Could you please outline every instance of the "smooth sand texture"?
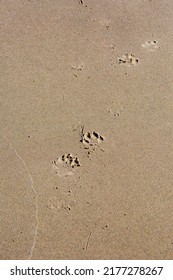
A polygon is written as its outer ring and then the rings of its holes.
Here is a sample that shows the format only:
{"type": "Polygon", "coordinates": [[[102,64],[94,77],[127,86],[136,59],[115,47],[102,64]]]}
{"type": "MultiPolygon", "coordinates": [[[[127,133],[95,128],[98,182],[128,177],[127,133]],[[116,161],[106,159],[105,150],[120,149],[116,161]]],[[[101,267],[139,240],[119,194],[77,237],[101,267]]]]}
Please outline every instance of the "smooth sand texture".
{"type": "Polygon", "coordinates": [[[0,139],[1,151],[0,244],[0,259],[173,259],[173,118],[173,46],[172,42],[173,10],[173,1],[151,0],[83,0],[83,4],[76,0],[37,0],[1,0],[1,52],[0,139]],[[103,142],[93,137],[89,143],[83,143],[83,136],[94,131],[105,138],[103,142]],[[71,166],[71,158],[68,154],[72,155],[73,161],[76,156],[82,166],[71,166]],[[125,62],[119,61],[123,58],[125,62]]]}

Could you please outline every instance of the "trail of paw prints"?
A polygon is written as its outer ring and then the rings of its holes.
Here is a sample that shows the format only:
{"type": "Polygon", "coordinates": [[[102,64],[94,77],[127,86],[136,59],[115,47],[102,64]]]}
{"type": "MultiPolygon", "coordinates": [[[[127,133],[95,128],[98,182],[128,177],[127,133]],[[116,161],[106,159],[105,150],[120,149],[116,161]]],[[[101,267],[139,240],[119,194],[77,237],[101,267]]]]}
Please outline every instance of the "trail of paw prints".
{"type": "Polygon", "coordinates": [[[151,52],[155,51],[160,48],[158,42],[159,41],[153,40],[149,40],[147,41],[141,45],[141,46],[149,51],[153,51],[151,52]]]}
{"type": "Polygon", "coordinates": [[[138,64],[139,63],[139,59],[137,58],[132,54],[127,53],[124,55],[120,58],[119,57],[117,63],[119,64],[134,65],[134,66],[138,64]]]}
{"type": "Polygon", "coordinates": [[[67,176],[74,175],[74,169],[81,166],[81,164],[78,157],[76,156],[74,156],[70,153],[66,154],[63,154],[63,155],[52,162],[53,166],[53,168],[57,174],[61,177],[63,176],[67,176]]]}
{"type": "Polygon", "coordinates": [[[81,138],[80,142],[84,145],[84,149],[88,150],[88,155],[90,155],[90,153],[95,151],[99,144],[101,144],[105,139],[104,137],[97,132],[96,131],[88,132],[88,131],[84,133],[83,128],[82,129],[81,138]]]}

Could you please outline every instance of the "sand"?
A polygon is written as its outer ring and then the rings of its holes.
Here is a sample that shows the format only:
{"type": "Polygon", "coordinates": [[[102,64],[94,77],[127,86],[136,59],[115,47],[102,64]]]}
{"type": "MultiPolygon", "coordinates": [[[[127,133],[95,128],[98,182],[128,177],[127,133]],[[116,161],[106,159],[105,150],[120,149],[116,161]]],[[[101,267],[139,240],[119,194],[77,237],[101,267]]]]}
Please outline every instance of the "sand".
{"type": "Polygon", "coordinates": [[[172,28],[173,24],[173,1],[151,0],[82,0],[48,0],[43,1],[25,0],[1,0],[1,58],[0,137],[1,153],[0,240],[1,246],[0,259],[173,259],[173,174],[172,170],[173,154],[173,132],[172,127],[173,113],[173,78],[172,74],[173,60],[172,28]]]}

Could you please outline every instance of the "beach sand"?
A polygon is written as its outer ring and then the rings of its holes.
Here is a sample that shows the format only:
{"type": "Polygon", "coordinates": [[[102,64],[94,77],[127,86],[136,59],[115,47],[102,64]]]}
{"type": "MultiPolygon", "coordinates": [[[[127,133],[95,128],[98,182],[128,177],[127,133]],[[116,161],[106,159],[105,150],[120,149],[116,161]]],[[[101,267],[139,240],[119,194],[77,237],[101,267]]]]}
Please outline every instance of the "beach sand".
{"type": "Polygon", "coordinates": [[[172,170],[173,154],[173,74],[173,50],[172,37],[173,15],[173,0],[147,0],[70,0],[51,1],[2,0],[0,13],[1,23],[1,89],[0,105],[1,185],[0,208],[1,214],[0,227],[1,259],[173,259],[173,174],[172,170]]]}

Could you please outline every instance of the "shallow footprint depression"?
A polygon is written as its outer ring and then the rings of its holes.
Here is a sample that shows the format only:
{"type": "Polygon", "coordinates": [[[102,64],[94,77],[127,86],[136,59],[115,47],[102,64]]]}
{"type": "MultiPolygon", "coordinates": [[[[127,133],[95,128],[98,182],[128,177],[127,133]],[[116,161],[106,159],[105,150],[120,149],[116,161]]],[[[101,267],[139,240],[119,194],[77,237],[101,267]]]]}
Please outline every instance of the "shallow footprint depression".
{"type": "Polygon", "coordinates": [[[53,166],[53,168],[57,174],[61,177],[62,176],[69,176],[74,174],[74,169],[81,166],[81,164],[78,157],[76,156],[74,156],[70,153],[66,154],[63,154],[63,155],[52,162],[53,166]]]}

